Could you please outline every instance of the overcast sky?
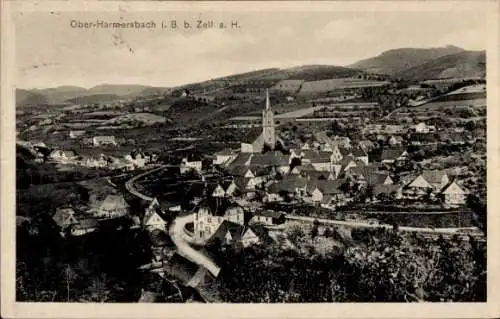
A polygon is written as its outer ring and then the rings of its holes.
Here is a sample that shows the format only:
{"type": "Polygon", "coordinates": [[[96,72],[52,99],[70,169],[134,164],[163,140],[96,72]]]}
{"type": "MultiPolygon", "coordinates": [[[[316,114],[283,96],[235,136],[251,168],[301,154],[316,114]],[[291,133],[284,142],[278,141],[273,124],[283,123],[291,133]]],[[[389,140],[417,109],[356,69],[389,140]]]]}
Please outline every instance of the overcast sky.
{"type": "Polygon", "coordinates": [[[467,49],[476,50],[485,48],[485,19],[483,14],[460,11],[419,12],[250,12],[246,13],[224,12],[187,13],[177,12],[79,12],[17,12],[15,18],[16,32],[17,86],[22,88],[49,87],[63,85],[72,85],[88,87],[103,83],[172,86],[268,67],[282,67],[309,64],[347,65],[359,60],[377,55],[386,50],[403,47],[430,47],[454,45],[467,49]],[[186,19],[192,22],[198,18],[225,22],[238,21],[239,29],[192,31],[167,31],[159,28],[161,21],[175,19],[180,24],[186,19]],[[158,27],[153,30],[74,29],[69,26],[72,19],[83,21],[95,21],[99,19],[107,21],[155,21],[158,27]]]}

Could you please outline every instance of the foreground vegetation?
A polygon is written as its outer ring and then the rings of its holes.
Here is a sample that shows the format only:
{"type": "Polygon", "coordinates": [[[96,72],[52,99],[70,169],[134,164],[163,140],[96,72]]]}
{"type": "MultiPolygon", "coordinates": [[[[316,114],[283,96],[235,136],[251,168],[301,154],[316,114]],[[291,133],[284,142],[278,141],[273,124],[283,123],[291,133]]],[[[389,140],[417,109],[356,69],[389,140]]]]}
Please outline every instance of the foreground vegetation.
{"type": "Polygon", "coordinates": [[[435,240],[416,237],[404,237],[395,230],[359,231],[352,234],[353,243],[341,246],[322,254],[311,244],[298,242],[298,246],[310,245],[308,249],[285,249],[274,247],[251,247],[244,249],[228,247],[220,252],[226,262],[216,284],[221,299],[227,302],[377,302],[392,301],[397,302],[438,301],[486,301],[486,244],[471,240],[463,242],[456,238],[448,242],[441,238],[435,240]]]}

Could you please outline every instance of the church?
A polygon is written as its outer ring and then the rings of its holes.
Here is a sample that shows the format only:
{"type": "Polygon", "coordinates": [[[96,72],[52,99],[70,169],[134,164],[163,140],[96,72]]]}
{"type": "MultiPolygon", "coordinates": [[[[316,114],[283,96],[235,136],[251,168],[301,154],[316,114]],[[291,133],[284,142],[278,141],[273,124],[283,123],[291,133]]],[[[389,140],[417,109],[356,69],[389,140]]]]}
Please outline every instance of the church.
{"type": "Polygon", "coordinates": [[[253,142],[247,143],[241,143],[241,153],[263,153],[266,144],[269,150],[274,150],[279,142],[282,144],[282,141],[276,136],[274,118],[274,113],[271,108],[269,96],[269,92],[267,89],[266,94],[266,101],[265,108],[262,113],[262,132],[253,142]]]}

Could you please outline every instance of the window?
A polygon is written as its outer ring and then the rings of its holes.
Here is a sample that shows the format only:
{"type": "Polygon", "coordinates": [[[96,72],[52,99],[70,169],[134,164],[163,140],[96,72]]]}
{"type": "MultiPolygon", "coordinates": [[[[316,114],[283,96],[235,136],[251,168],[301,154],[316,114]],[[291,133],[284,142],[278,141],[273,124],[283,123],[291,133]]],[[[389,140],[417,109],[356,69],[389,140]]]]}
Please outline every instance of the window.
{"type": "Polygon", "coordinates": [[[211,217],[208,217],[207,220],[208,223],[211,223],[211,217]]]}

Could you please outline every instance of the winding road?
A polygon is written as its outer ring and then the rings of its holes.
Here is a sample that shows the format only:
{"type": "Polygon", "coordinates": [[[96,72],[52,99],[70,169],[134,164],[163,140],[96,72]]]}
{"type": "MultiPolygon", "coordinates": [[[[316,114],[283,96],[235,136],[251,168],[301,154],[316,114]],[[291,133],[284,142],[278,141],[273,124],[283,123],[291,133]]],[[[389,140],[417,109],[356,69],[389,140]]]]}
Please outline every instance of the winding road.
{"type": "MultiPolygon", "coordinates": [[[[169,229],[169,234],[173,242],[177,248],[178,253],[185,258],[198,265],[207,269],[214,277],[218,276],[220,269],[209,257],[191,247],[190,244],[195,240],[186,233],[185,228],[186,224],[194,221],[194,214],[190,214],[185,216],[180,216],[175,219],[169,229]]],[[[154,199],[137,191],[134,186],[134,182],[138,179],[157,172],[166,167],[172,166],[170,165],[163,165],[159,167],[140,174],[127,181],[125,185],[126,189],[132,194],[146,201],[153,201],[154,199]]]]}

